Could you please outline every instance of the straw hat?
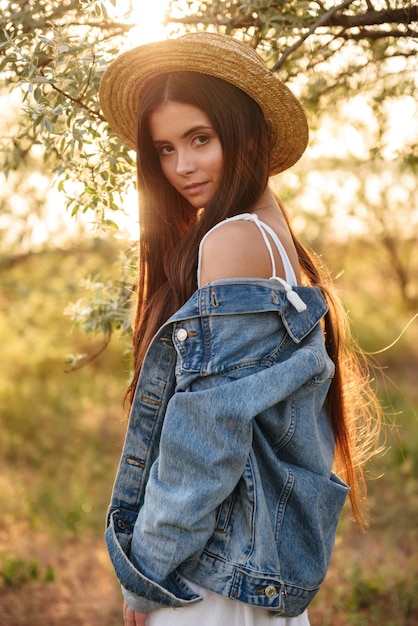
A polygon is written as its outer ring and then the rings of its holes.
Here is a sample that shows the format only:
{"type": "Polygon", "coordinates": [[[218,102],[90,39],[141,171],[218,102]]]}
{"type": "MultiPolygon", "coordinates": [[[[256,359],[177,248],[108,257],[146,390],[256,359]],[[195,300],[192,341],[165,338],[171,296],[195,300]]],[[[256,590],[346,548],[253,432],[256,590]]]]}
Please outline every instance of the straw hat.
{"type": "Polygon", "coordinates": [[[305,114],[299,102],[287,87],[269,71],[261,57],[248,45],[229,36],[200,32],[185,35],[178,38],[142,45],[122,54],[111,63],[103,75],[99,92],[101,105],[106,119],[114,131],[130,148],[135,149],[135,135],[137,106],[145,83],[158,74],[175,71],[195,71],[214,76],[231,83],[245,92],[257,102],[263,111],[268,126],[271,151],[271,175],[289,168],[302,156],[308,142],[308,128],[305,114]]]}

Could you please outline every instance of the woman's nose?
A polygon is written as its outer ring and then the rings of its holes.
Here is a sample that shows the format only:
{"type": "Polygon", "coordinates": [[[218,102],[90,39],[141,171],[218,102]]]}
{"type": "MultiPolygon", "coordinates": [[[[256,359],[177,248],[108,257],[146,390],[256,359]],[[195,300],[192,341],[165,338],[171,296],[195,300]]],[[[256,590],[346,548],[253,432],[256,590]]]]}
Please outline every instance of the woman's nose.
{"type": "Polygon", "coordinates": [[[196,169],[196,162],[193,156],[189,150],[180,150],[178,151],[176,168],[179,175],[186,175],[195,171],[196,169]]]}

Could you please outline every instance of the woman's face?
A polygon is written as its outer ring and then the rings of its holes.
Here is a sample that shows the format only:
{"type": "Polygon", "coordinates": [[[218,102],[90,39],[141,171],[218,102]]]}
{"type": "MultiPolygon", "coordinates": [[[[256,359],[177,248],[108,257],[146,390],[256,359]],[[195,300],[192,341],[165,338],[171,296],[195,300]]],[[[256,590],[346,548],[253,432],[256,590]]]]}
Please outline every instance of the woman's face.
{"type": "Polygon", "coordinates": [[[159,106],[150,116],[150,133],[159,157],[162,170],[165,176],[174,188],[196,208],[204,208],[210,200],[217,188],[221,175],[223,164],[223,155],[220,140],[211,122],[205,112],[198,108],[188,104],[168,101],[159,106]]]}

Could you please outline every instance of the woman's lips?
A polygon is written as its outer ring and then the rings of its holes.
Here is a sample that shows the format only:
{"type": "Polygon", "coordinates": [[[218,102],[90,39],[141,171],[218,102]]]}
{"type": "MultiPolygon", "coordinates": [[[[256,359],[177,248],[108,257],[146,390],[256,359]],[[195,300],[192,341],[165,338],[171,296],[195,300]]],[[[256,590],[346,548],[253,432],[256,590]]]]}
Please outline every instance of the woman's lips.
{"type": "Polygon", "coordinates": [[[196,195],[202,192],[205,188],[207,184],[207,182],[203,182],[201,183],[196,183],[190,184],[184,187],[185,192],[191,195],[196,195]]]}

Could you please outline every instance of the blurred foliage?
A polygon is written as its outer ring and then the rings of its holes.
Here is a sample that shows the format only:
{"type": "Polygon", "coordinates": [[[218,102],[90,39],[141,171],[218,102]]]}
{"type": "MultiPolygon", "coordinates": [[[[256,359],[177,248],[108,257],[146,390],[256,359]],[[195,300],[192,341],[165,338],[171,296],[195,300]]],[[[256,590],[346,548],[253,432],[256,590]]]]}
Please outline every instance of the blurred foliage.
{"type": "Polygon", "coordinates": [[[16,86],[21,89],[24,115],[19,120],[11,135],[2,138],[1,151],[3,155],[2,171],[7,173],[20,167],[22,161],[35,146],[42,146],[44,166],[55,177],[57,188],[62,194],[71,213],[93,211],[99,227],[115,228],[112,212],[119,211],[125,193],[134,185],[134,162],[131,154],[108,129],[98,105],[98,87],[104,67],[121,48],[112,41],[130,26],[106,23],[105,2],[71,2],[9,2],[0,15],[0,68],[5,86],[9,90],[16,86]]]}
{"type": "Polygon", "coordinates": [[[123,332],[120,341],[114,341],[101,360],[99,369],[94,361],[81,372],[65,373],[64,355],[75,347],[81,352],[93,351],[100,341],[91,342],[77,329],[70,333],[70,323],[63,310],[79,291],[86,272],[109,279],[121,253],[121,245],[116,242],[93,240],[67,251],[51,251],[27,256],[24,261],[1,272],[0,319],[0,335],[3,351],[0,380],[0,420],[2,435],[0,443],[0,505],[3,521],[10,517],[29,522],[32,529],[48,528],[64,536],[87,528],[96,532],[102,528],[111,485],[103,486],[102,476],[115,465],[115,456],[120,453],[114,441],[123,434],[125,419],[122,399],[130,376],[130,360],[126,353],[123,332]]]}
{"type": "Polygon", "coordinates": [[[39,564],[36,560],[25,561],[24,559],[11,556],[6,556],[3,560],[0,570],[0,579],[2,579],[4,585],[11,587],[20,587],[32,581],[38,581],[42,579],[46,582],[51,582],[54,580],[55,576],[53,568],[49,565],[45,570],[45,572],[41,572],[41,568],[39,564]]]}
{"type": "Polygon", "coordinates": [[[108,345],[115,332],[126,338],[126,348],[129,353],[131,346],[131,308],[135,282],[137,253],[135,245],[119,255],[119,271],[115,270],[115,275],[120,276],[119,281],[110,276],[106,281],[101,280],[99,275],[95,277],[84,279],[83,284],[84,288],[91,294],[89,297],[81,298],[67,306],[64,313],[72,319],[76,327],[81,329],[88,337],[95,337],[100,334],[103,338],[103,342],[98,351],[89,355],[81,354],[73,355],[67,355],[68,372],[77,369],[97,357],[108,345]]]}

